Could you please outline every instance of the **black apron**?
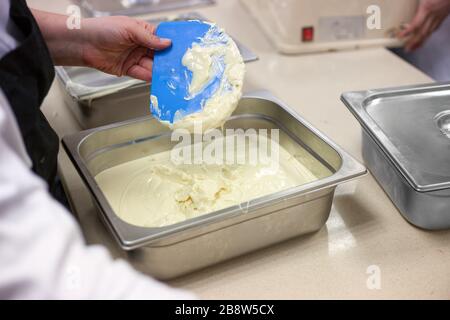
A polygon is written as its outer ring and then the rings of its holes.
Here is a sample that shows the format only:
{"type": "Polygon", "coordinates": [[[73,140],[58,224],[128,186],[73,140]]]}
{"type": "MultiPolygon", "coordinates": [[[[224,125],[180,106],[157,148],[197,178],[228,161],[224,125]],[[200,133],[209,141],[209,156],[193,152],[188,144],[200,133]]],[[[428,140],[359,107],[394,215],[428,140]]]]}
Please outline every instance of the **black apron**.
{"type": "Polygon", "coordinates": [[[11,0],[10,17],[24,37],[18,47],[3,57],[0,61],[0,86],[9,102],[17,120],[28,153],[33,163],[33,171],[44,179],[49,184],[49,189],[53,194],[60,193],[59,185],[56,181],[57,167],[57,157],[59,145],[59,139],[48,123],[41,111],[40,107],[49,90],[54,78],[54,66],[48,49],[36,22],[24,0],[11,0]]]}

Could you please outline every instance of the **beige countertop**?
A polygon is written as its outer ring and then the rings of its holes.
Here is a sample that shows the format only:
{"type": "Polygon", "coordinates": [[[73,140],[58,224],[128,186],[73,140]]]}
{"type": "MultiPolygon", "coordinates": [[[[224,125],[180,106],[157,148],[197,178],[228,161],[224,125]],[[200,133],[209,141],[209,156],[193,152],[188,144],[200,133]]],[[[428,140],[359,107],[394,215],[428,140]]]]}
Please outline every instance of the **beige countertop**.
{"type": "MultiPolygon", "coordinates": [[[[450,231],[428,232],[413,227],[404,220],[370,173],[361,179],[338,188],[330,218],[324,228],[316,234],[293,240],[220,264],[170,282],[171,285],[191,290],[203,298],[222,299],[258,298],[267,299],[328,298],[450,298],[450,231]],[[381,278],[381,289],[370,290],[367,285],[369,266],[379,266],[381,278]]],[[[339,100],[341,92],[431,82],[428,77],[383,48],[300,56],[284,56],[277,54],[272,46],[237,0],[219,0],[217,5],[195,9],[226,28],[228,32],[255,51],[260,57],[259,61],[248,64],[245,90],[267,89],[283,100],[301,115],[355,157],[362,162],[360,125],[339,100]]],[[[106,245],[115,256],[124,256],[99,220],[87,190],[63,151],[60,157],[60,170],[66,182],[80,222],[88,243],[106,245]]],[[[80,130],[78,125],[64,104],[58,87],[54,85],[44,104],[44,111],[60,136],[80,130]]],[[[29,0],[30,6],[64,13],[69,1],[29,0]]]]}

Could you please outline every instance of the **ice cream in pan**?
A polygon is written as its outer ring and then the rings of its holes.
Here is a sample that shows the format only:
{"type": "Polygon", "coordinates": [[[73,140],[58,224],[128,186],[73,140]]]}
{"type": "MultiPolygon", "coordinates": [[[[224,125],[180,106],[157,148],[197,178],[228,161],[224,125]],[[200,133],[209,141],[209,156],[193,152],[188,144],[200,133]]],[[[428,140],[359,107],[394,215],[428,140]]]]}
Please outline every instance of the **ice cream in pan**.
{"type": "MultiPolygon", "coordinates": [[[[244,148],[233,148],[236,158],[248,159],[242,163],[227,163],[173,164],[170,151],[155,154],[110,168],[97,175],[96,180],[111,205],[120,218],[131,224],[146,227],[160,227],[169,225],[235,205],[241,205],[250,200],[313,181],[317,179],[304,164],[270,138],[258,136],[259,142],[244,148]],[[277,157],[271,156],[253,163],[249,163],[249,154],[253,152],[260,154],[257,148],[262,145],[272,145],[272,150],[277,149],[277,157]]],[[[170,49],[155,53],[151,93],[151,112],[159,121],[173,129],[186,129],[193,133],[195,125],[201,124],[202,132],[222,126],[236,108],[241,97],[245,71],[245,66],[241,55],[235,43],[224,31],[214,24],[198,21],[161,23],[156,31],[158,36],[172,39],[172,45],[170,49]]],[[[230,140],[239,139],[239,134],[222,137],[225,147],[230,140]]]]}

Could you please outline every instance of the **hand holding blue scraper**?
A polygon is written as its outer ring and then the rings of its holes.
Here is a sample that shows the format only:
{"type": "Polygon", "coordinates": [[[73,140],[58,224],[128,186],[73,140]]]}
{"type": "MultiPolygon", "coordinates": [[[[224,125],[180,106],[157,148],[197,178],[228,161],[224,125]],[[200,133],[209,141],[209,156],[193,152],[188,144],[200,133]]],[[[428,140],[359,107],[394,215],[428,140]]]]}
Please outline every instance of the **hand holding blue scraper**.
{"type": "Polygon", "coordinates": [[[204,130],[217,127],[223,124],[235,109],[242,93],[242,88],[245,71],[244,62],[234,41],[222,30],[213,24],[194,20],[193,21],[161,22],[156,31],[156,36],[163,38],[168,38],[172,40],[172,46],[166,50],[155,52],[152,81],[151,96],[151,112],[158,120],[172,128],[183,128],[192,130],[195,122],[200,122],[204,130]]]}

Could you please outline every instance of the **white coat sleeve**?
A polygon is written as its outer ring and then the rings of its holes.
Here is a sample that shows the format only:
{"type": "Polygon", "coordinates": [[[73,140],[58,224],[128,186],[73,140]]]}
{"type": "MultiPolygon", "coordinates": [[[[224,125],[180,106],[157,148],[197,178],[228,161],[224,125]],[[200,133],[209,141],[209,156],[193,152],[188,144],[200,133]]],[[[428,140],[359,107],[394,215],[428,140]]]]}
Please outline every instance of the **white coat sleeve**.
{"type": "Polygon", "coordinates": [[[79,228],[72,216],[48,194],[44,182],[32,173],[18,150],[23,150],[23,145],[16,149],[14,142],[20,141],[16,124],[9,106],[0,91],[0,299],[190,299],[194,297],[188,293],[170,288],[132,269],[126,262],[118,260],[113,261],[104,247],[85,245],[79,228]]]}

